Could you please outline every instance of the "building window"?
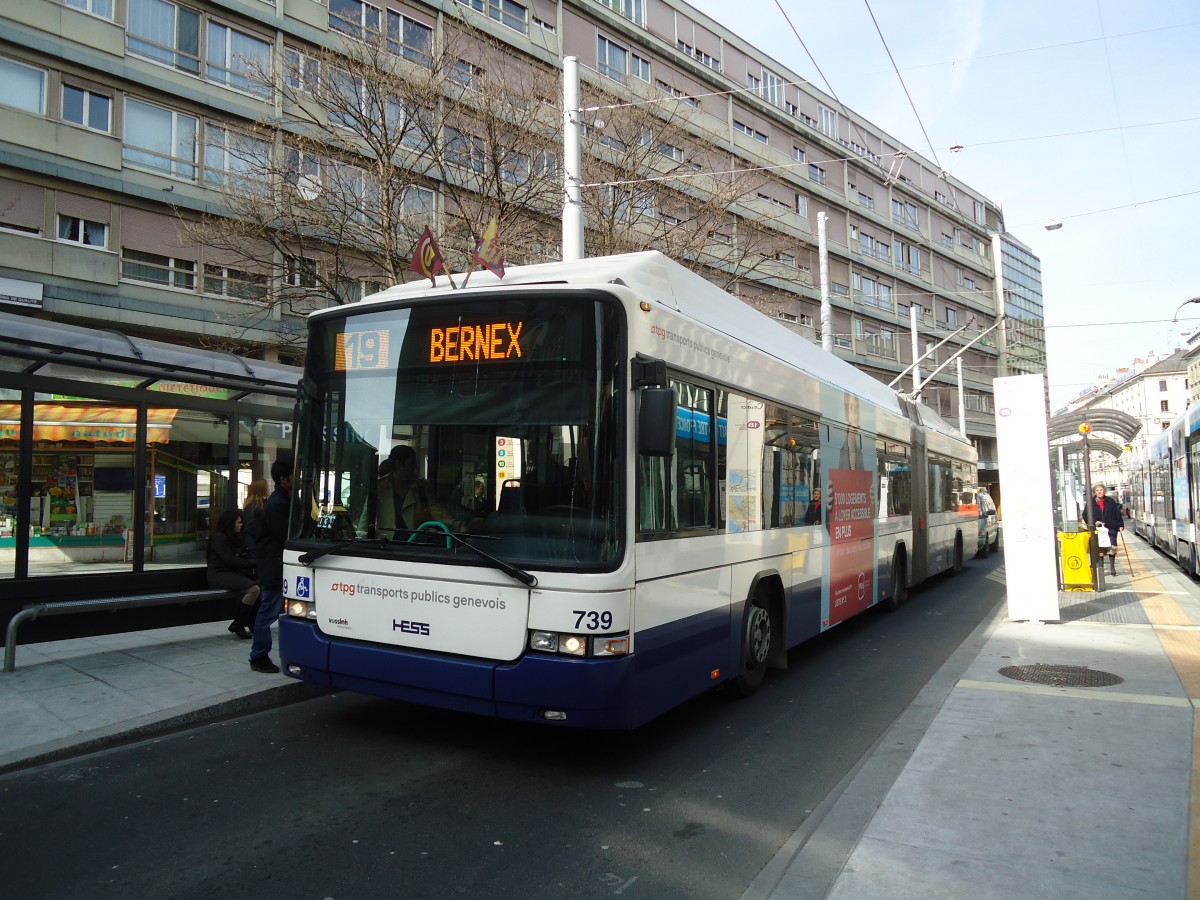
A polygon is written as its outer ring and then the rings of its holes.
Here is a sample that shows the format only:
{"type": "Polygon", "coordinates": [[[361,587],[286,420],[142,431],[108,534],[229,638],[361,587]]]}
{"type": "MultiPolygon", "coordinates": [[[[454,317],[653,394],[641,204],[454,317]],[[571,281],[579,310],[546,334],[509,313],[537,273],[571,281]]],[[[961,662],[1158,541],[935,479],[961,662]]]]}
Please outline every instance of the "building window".
{"type": "Polygon", "coordinates": [[[1158,388],[1160,392],[1168,391],[1168,385],[1166,379],[1161,379],[1158,383],[1158,388]]]}
{"type": "Polygon", "coordinates": [[[106,133],[111,132],[111,97],[70,85],[64,84],[62,88],[62,120],[93,130],[106,133]]]}
{"type": "Polygon", "coordinates": [[[598,36],[597,51],[597,69],[599,73],[608,77],[619,80],[623,78],[627,72],[628,58],[628,50],[620,45],[603,36],[598,36]]]}
{"type": "Polygon", "coordinates": [[[1169,401],[1163,399],[1160,403],[1160,411],[1165,413],[1170,411],[1169,408],[1169,401]]]}
{"type": "Polygon", "coordinates": [[[598,0],[599,4],[608,8],[639,25],[645,26],[645,0],[598,0]]]}
{"type": "Polygon", "coordinates": [[[695,48],[683,41],[677,39],[677,49],[715,71],[721,72],[721,66],[719,60],[703,51],[695,48]]]}
{"type": "Polygon", "coordinates": [[[857,196],[859,204],[868,209],[874,209],[874,204],[873,197],[867,194],[858,191],[857,196]]]}
{"type": "Polygon", "coordinates": [[[6,86],[0,98],[0,103],[38,115],[45,115],[45,99],[46,71],[8,59],[0,58],[0,78],[6,86]]]}
{"type": "Polygon", "coordinates": [[[792,159],[803,164],[806,158],[805,150],[799,147],[794,145],[792,149],[792,159]]]}
{"type": "Polygon", "coordinates": [[[130,166],[147,169],[178,178],[196,181],[196,149],[198,120],[194,117],[136,100],[128,97],[126,101],[123,159],[130,166]]]}
{"type": "Polygon", "coordinates": [[[387,12],[387,45],[390,52],[409,61],[427,67],[432,64],[432,28],[390,9],[387,12]]]}
{"type": "Polygon", "coordinates": [[[795,193],[795,210],[800,217],[808,218],[808,199],[806,195],[799,193],[795,193]]]}
{"type": "Polygon", "coordinates": [[[819,110],[820,131],[831,138],[837,139],[838,135],[838,118],[837,114],[834,110],[820,105],[819,110]]]}
{"type": "Polygon", "coordinates": [[[656,79],[655,84],[657,88],[673,97],[680,99],[694,107],[700,105],[695,98],[688,95],[681,90],[660,79],[656,79]]]}
{"type": "Polygon", "coordinates": [[[948,328],[953,329],[957,329],[957,312],[955,309],[947,307],[945,311],[946,321],[945,323],[948,328]]]}
{"type": "Polygon", "coordinates": [[[268,291],[268,280],[267,276],[232,268],[209,264],[204,265],[203,289],[204,293],[260,302],[266,299],[268,291]]]}
{"type": "Polygon", "coordinates": [[[317,281],[317,264],[315,259],[304,257],[288,257],[285,261],[286,268],[284,278],[285,285],[294,287],[307,288],[315,288],[317,281]]]}
{"type": "Polygon", "coordinates": [[[266,41],[218,22],[209,20],[207,32],[206,63],[205,76],[207,80],[235,89],[264,96],[270,92],[271,45],[266,41]]]}
{"type": "Polygon", "coordinates": [[[113,18],[113,0],[65,0],[66,5],[92,14],[110,20],[113,18]]]}
{"type": "Polygon", "coordinates": [[[79,244],[103,249],[107,247],[107,238],[108,228],[107,224],[88,220],[73,216],[60,214],[58,216],[57,239],[61,241],[79,244]]]}
{"type": "Polygon", "coordinates": [[[528,34],[528,11],[525,7],[510,0],[455,0],[461,5],[467,6],[483,14],[496,21],[523,34],[528,34]]]}
{"type": "Polygon", "coordinates": [[[974,217],[974,221],[980,225],[986,225],[986,209],[984,204],[978,201],[973,201],[974,217]]]}
{"type": "Polygon", "coordinates": [[[782,108],[784,104],[784,82],[781,77],[765,69],[762,72],[762,87],[760,95],[767,102],[774,106],[782,108]]]}
{"type": "Polygon", "coordinates": [[[808,175],[809,179],[821,185],[826,185],[826,173],[824,169],[814,164],[808,164],[808,175]]]}
{"type": "Polygon", "coordinates": [[[663,143],[659,145],[659,151],[662,155],[666,156],[676,162],[680,163],[684,162],[684,151],[681,147],[667,143],[663,143]]]}
{"type": "Polygon", "coordinates": [[[151,283],[194,291],[196,264],[193,260],[179,259],[157,254],[123,248],[121,260],[121,277],[126,279],[151,283]]]}
{"type": "Polygon", "coordinates": [[[651,66],[650,61],[641,57],[636,54],[632,54],[631,59],[631,63],[630,74],[638,79],[648,83],[651,83],[651,66]]]}
{"type": "Polygon", "coordinates": [[[285,181],[293,187],[300,197],[306,200],[314,200],[321,193],[321,159],[312,153],[291,148],[285,148],[285,181]]]}
{"type": "Polygon", "coordinates": [[[892,204],[892,216],[894,222],[914,230],[918,230],[918,211],[915,204],[903,200],[893,199],[892,204]]]}
{"type": "Polygon", "coordinates": [[[749,136],[762,143],[768,143],[768,136],[764,133],[738,120],[734,120],[733,124],[735,130],[749,136]]]}
{"type": "Polygon", "coordinates": [[[895,265],[915,275],[921,275],[921,265],[920,248],[896,239],[893,244],[895,265]]]}
{"type": "Polygon", "coordinates": [[[416,216],[427,216],[434,213],[436,196],[433,190],[418,186],[408,186],[403,191],[401,203],[402,212],[407,215],[416,216]]]}
{"type": "Polygon", "coordinates": [[[478,137],[462,133],[454,129],[447,129],[446,158],[451,164],[480,173],[484,171],[486,162],[485,148],[483,139],[478,137]]]}
{"type": "Polygon", "coordinates": [[[162,0],[129,0],[128,5],[126,33],[129,52],[166,64],[183,71],[198,75],[200,71],[200,15],[197,11],[162,0]]]}
{"type": "Polygon", "coordinates": [[[262,179],[262,174],[270,170],[270,146],[266,141],[219,126],[207,122],[205,126],[204,167],[204,182],[209,185],[236,184],[240,187],[250,186],[254,181],[262,179]]]}
{"type": "Polygon", "coordinates": [[[319,88],[320,74],[320,60],[309,56],[293,48],[286,48],[284,56],[284,80],[287,87],[297,91],[312,94],[319,88]]]}

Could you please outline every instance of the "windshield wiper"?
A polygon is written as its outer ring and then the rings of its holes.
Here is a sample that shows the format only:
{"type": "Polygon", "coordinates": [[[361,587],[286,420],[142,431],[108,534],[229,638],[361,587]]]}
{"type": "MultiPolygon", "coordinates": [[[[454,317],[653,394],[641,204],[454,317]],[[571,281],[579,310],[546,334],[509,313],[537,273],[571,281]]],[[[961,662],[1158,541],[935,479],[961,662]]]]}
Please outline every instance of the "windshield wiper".
{"type": "MultiPolygon", "coordinates": [[[[486,552],[457,533],[441,529],[427,529],[424,533],[419,529],[415,531],[403,528],[393,528],[384,530],[411,536],[422,533],[434,534],[440,537],[444,536],[456,544],[470,549],[496,568],[531,588],[536,587],[538,583],[536,576],[486,552]]],[[[304,553],[296,561],[305,567],[325,555],[334,554],[353,546],[372,545],[383,547],[397,542],[387,537],[377,538],[356,538],[304,553]]]]}
{"type": "Polygon", "coordinates": [[[462,535],[441,527],[420,529],[414,530],[397,528],[389,529],[395,533],[408,534],[410,538],[419,534],[433,535],[438,538],[447,538],[457,545],[465,547],[473,551],[496,568],[531,588],[536,587],[538,583],[536,576],[484,551],[473,543],[465,539],[462,535]]]}
{"type": "Polygon", "coordinates": [[[378,538],[356,538],[344,541],[315,550],[307,552],[298,557],[297,562],[304,566],[308,566],[317,559],[327,555],[337,553],[352,546],[365,545],[372,545],[385,546],[392,541],[386,537],[378,538]]]}

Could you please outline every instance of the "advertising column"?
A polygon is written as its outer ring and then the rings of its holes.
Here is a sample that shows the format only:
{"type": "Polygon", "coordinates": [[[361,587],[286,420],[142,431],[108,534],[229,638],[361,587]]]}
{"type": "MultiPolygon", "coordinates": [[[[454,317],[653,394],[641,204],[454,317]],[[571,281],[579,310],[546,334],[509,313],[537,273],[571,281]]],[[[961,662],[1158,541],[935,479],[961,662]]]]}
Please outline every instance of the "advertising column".
{"type": "Polygon", "coordinates": [[[1045,400],[1044,375],[1034,374],[994,379],[997,443],[1004,511],[1004,536],[1003,547],[1007,585],[1008,616],[1010,620],[1055,621],[1060,619],[1055,561],[1056,549],[1045,400]]]}

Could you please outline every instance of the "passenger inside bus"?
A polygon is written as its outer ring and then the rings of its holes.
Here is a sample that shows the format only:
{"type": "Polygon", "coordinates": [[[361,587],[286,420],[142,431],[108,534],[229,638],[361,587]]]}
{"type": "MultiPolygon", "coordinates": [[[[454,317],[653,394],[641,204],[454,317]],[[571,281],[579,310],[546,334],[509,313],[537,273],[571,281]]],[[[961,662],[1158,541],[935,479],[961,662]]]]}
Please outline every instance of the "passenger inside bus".
{"type": "Polygon", "coordinates": [[[406,445],[396,445],[381,468],[384,473],[378,480],[376,486],[377,531],[386,536],[399,531],[415,531],[424,523],[433,521],[441,522],[455,532],[466,530],[467,522],[456,518],[439,503],[429,482],[418,475],[416,451],[411,447],[406,445]]]}

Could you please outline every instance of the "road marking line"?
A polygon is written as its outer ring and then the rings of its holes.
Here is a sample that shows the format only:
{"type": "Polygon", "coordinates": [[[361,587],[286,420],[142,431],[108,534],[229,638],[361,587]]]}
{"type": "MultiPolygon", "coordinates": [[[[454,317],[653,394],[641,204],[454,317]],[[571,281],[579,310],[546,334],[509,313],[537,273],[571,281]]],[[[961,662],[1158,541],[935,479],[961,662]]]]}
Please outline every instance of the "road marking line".
{"type": "MultiPolygon", "coordinates": [[[[1152,575],[1139,557],[1138,567],[1146,578],[1147,584],[1159,587],[1158,593],[1140,601],[1168,658],[1189,695],[1196,698],[1200,677],[1200,641],[1194,633],[1179,627],[1193,624],[1191,619],[1177,603],[1169,598],[1160,581],[1152,575]]],[[[1188,897],[1200,896],[1200,767],[1200,717],[1195,716],[1197,703],[1193,700],[1193,739],[1190,790],[1187,874],[1188,897]]]]}

